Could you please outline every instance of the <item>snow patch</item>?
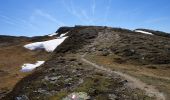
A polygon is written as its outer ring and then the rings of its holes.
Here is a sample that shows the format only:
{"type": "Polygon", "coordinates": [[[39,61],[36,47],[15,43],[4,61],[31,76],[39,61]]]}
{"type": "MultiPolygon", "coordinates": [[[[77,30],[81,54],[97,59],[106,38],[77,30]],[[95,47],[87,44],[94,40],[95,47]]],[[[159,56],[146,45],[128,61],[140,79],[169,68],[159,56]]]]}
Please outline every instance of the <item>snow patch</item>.
{"type": "Polygon", "coordinates": [[[60,35],[60,38],[65,36],[65,34],[66,36],[68,32],[65,33],[60,35]]]}
{"type": "Polygon", "coordinates": [[[25,45],[24,47],[30,50],[36,50],[39,49],[37,50],[41,49],[46,50],[48,52],[53,52],[63,41],[64,43],[64,40],[68,37],[61,37],[59,38],[50,40],[41,42],[37,42],[25,45]]]}
{"type": "Polygon", "coordinates": [[[51,37],[57,35],[59,33],[53,33],[51,34],[47,35],[51,37]]]}
{"type": "MultiPolygon", "coordinates": [[[[51,34],[47,35],[51,37],[57,35],[59,33],[51,33],[53,34],[51,34]]],[[[60,35],[60,38],[65,36],[68,32],[65,33],[60,35]]]]}
{"type": "Polygon", "coordinates": [[[154,35],[152,33],[141,30],[135,30],[133,31],[145,34],[154,35]]]}
{"type": "Polygon", "coordinates": [[[46,62],[44,61],[38,61],[34,64],[30,64],[30,63],[23,64],[21,71],[22,72],[29,72],[40,66],[46,62]]]}

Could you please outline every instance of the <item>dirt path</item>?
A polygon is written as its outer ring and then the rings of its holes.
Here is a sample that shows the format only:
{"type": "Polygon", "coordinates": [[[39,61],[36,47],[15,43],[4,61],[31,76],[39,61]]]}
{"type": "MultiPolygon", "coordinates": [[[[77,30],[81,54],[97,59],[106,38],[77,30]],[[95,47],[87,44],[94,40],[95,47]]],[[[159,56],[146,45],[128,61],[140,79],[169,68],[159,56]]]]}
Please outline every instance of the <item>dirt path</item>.
{"type": "Polygon", "coordinates": [[[159,79],[169,80],[170,82],[170,78],[168,77],[164,77],[156,75],[155,75],[148,73],[142,73],[140,74],[152,77],[159,79]]]}
{"type": "Polygon", "coordinates": [[[164,94],[160,92],[155,87],[151,85],[148,85],[145,83],[136,78],[124,73],[117,71],[112,71],[111,69],[101,66],[97,65],[97,64],[90,61],[84,58],[86,54],[85,54],[81,56],[81,60],[86,63],[93,66],[98,69],[104,71],[108,73],[115,74],[116,74],[126,79],[127,81],[128,79],[128,85],[132,88],[138,88],[145,91],[148,96],[154,96],[158,99],[156,100],[166,100],[164,94]]]}

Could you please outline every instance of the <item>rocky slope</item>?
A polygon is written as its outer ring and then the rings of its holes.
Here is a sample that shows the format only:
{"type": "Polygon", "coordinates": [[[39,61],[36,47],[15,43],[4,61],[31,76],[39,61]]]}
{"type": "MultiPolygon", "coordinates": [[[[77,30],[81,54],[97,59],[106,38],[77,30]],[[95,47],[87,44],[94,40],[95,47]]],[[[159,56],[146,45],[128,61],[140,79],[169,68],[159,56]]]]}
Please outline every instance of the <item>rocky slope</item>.
{"type": "MultiPolygon", "coordinates": [[[[103,70],[95,68],[93,65],[83,61],[82,58],[89,59],[90,62],[96,61],[100,58],[105,59],[99,62],[95,62],[105,66],[107,66],[106,61],[111,61],[111,65],[115,66],[117,65],[122,66],[126,65],[141,66],[144,68],[148,65],[153,67],[152,65],[159,67],[163,66],[164,67],[169,68],[170,60],[170,38],[160,35],[152,35],[140,33],[125,29],[97,26],[77,26],[73,27],[62,27],[58,29],[57,37],[67,32],[68,38],[60,45],[56,49],[51,55],[44,65],[38,68],[31,74],[27,76],[17,83],[13,90],[6,96],[2,100],[60,100],[71,100],[75,98],[81,98],[93,100],[140,100],[147,99],[152,100],[159,99],[152,95],[147,95],[145,90],[134,88],[128,85],[129,80],[118,75],[114,73],[109,73],[103,70]]],[[[168,90],[165,94],[170,92],[168,90]]],[[[36,50],[31,52],[37,52],[36,50]]],[[[36,40],[35,38],[32,40],[36,40]]]]}

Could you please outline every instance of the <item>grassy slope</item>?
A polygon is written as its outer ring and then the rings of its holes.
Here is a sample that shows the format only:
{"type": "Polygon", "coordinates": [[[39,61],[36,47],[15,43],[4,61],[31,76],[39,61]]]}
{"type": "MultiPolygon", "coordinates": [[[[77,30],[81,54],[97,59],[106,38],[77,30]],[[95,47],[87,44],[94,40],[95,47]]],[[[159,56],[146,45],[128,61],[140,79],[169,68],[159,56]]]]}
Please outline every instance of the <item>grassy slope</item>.
{"type": "Polygon", "coordinates": [[[49,53],[47,53],[44,51],[31,51],[24,48],[23,45],[28,43],[25,41],[21,41],[23,42],[15,43],[11,42],[9,46],[2,46],[0,49],[0,80],[3,80],[1,81],[0,82],[0,93],[3,93],[4,91],[4,94],[12,89],[18,81],[19,81],[24,77],[32,73],[33,72],[24,73],[20,72],[21,66],[25,63],[34,63],[39,60],[47,60],[49,56],[49,53]]]}

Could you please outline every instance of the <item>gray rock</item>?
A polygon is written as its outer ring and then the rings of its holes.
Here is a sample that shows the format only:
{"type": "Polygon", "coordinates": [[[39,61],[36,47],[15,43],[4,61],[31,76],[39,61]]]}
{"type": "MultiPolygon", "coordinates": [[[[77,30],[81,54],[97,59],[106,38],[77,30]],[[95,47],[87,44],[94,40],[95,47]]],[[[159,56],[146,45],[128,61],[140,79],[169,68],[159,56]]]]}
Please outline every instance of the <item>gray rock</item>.
{"type": "Polygon", "coordinates": [[[76,73],[76,70],[74,69],[73,68],[72,73],[76,73]]]}
{"type": "Polygon", "coordinates": [[[88,94],[84,92],[75,92],[68,95],[68,96],[62,99],[63,100],[86,100],[90,99],[90,96],[86,95],[88,94]]]}
{"type": "Polygon", "coordinates": [[[61,76],[55,76],[51,77],[45,76],[44,80],[45,79],[47,81],[54,81],[58,80],[61,76]]]}
{"type": "Polygon", "coordinates": [[[108,56],[110,53],[107,51],[103,51],[101,54],[101,56],[108,56]]]}
{"type": "Polygon", "coordinates": [[[138,96],[139,95],[135,94],[134,93],[133,100],[139,100],[138,96]]]}
{"type": "Polygon", "coordinates": [[[109,99],[112,100],[116,100],[117,96],[114,94],[109,94],[109,99]]]}
{"type": "Polygon", "coordinates": [[[47,92],[47,91],[40,88],[39,88],[37,92],[45,94],[44,93],[46,92],[47,92]]]}
{"type": "Polygon", "coordinates": [[[49,80],[48,76],[45,76],[44,80],[45,79],[47,82],[49,80]]]}
{"type": "Polygon", "coordinates": [[[15,100],[30,100],[26,95],[22,95],[17,97],[16,96],[15,100]]]}
{"type": "Polygon", "coordinates": [[[67,82],[68,82],[72,80],[72,78],[69,78],[64,81],[67,82]]]}
{"type": "Polygon", "coordinates": [[[43,94],[50,95],[50,91],[49,93],[48,91],[41,88],[40,88],[36,91],[39,93],[43,94]]]}
{"type": "Polygon", "coordinates": [[[62,76],[57,76],[53,77],[50,77],[50,80],[53,81],[57,80],[62,76]]]}
{"type": "Polygon", "coordinates": [[[118,83],[121,85],[125,85],[128,81],[126,80],[124,80],[118,83]]]}

